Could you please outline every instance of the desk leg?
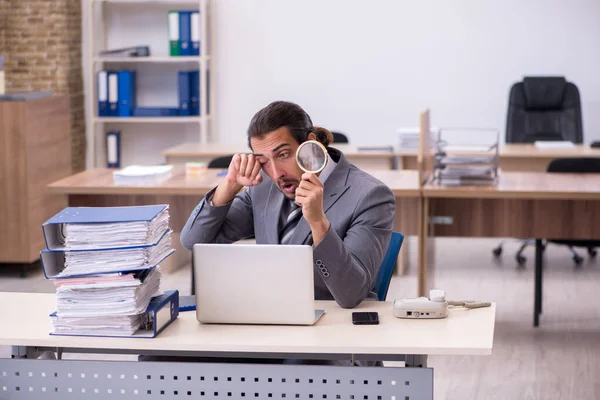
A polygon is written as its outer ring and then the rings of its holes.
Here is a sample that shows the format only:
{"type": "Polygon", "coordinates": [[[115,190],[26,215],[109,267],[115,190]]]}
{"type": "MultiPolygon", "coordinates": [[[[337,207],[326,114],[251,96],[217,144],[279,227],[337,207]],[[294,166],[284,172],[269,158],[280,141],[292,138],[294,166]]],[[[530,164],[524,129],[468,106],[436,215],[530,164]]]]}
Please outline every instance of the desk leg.
{"type": "Polygon", "coordinates": [[[541,239],[535,239],[535,261],[534,284],[534,327],[539,326],[539,316],[542,312],[542,288],[543,256],[543,247],[541,239]]]}

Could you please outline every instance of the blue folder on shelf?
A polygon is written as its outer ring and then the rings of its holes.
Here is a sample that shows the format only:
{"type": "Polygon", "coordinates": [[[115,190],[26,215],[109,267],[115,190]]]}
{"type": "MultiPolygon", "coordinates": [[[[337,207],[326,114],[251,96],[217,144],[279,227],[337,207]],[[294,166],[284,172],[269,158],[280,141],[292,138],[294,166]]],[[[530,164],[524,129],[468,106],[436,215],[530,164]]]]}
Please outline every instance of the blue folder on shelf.
{"type": "Polygon", "coordinates": [[[136,71],[118,71],[118,117],[128,117],[132,115],[133,108],[136,106],[136,71]]]}
{"type": "MultiPolygon", "coordinates": [[[[153,338],[157,336],[169,325],[179,317],[179,294],[178,290],[167,290],[163,295],[157,296],[152,298],[146,310],[147,317],[147,324],[132,335],[131,336],[115,335],[91,335],[77,334],[55,333],[50,333],[50,335],[61,336],[82,336],[105,337],[138,338],[153,338]]],[[[49,316],[52,317],[57,317],[56,311],[49,316]]]]}
{"type": "Polygon", "coordinates": [[[187,71],[178,71],[178,88],[179,110],[179,115],[184,116],[190,116],[190,73],[187,71]]]}
{"type": "Polygon", "coordinates": [[[199,98],[200,92],[199,86],[200,82],[200,76],[199,71],[189,71],[190,95],[190,101],[189,105],[190,111],[190,115],[195,116],[200,116],[200,96],[199,98]]]}
{"type": "MultiPolygon", "coordinates": [[[[169,206],[165,204],[158,205],[136,206],[110,207],[67,207],[49,219],[42,225],[42,229],[47,250],[65,250],[63,230],[65,225],[72,224],[101,224],[116,223],[139,222],[147,222],[149,223],[169,206]]],[[[132,247],[130,245],[119,247],[114,247],[114,249],[119,248],[132,247]]]]}
{"type": "MultiPolygon", "coordinates": [[[[102,269],[93,272],[64,275],[59,275],[65,268],[65,260],[67,251],[63,250],[53,250],[45,249],[40,252],[40,259],[45,279],[51,280],[58,279],[64,279],[97,275],[114,273],[140,271],[150,269],[158,265],[175,252],[175,249],[170,248],[160,254],[156,254],[153,259],[149,260],[144,264],[135,268],[124,268],[116,264],[113,270],[102,269]]],[[[82,250],[72,251],[71,253],[81,252],[90,253],[95,253],[100,255],[109,253],[113,254],[120,251],[125,252],[135,249],[143,249],[156,248],[163,243],[168,234],[172,234],[172,230],[168,228],[156,243],[152,243],[144,246],[136,246],[114,249],[102,249],[82,250]]]]}
{"type": "Polygon", "coordinates": [[[109,116],[108,93],[108,76],[107,71],[102,70],[97,73],[97,90],[98,112],[98,116],[104,117],[109,116]]]}
{"type": "Polygon", "coordinates": [[[121,131],[110,131],[106,133],[106,154],[107,168],[121,168],[121,139],[120,141],[121,131]]]}
{"type": "Polygon", "coordinates": [[[108,83],[108,116],[114,117],[119,115],[119,111],[118,106],[119,106],[118,97],[118,73],[115,71],[107,71],[108,83]]]}
{"type": "Polygon", "coordinates": [[[174,107],[137,107],[133,109],[133,116],[140,117],[158,117],[175,116],[179,115],[179,109],[174,107]]]}
{"type": "Polygon", "coordinates": [[[180,56],[188,56],[192,55],[191,30],[191,11],[179,11],[179,32],[180,56]]]}

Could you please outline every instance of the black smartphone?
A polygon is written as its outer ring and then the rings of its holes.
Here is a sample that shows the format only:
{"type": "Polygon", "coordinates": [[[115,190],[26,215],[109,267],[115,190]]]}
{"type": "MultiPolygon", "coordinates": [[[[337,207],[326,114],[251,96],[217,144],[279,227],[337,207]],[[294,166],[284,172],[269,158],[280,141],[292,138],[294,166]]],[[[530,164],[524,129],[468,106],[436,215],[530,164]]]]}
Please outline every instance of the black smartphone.
{"type": "Polygon", "coordinates": [[[352,321],[354,325],[375,325],[379,324],[378,312],[352,312],[352,321]]]}

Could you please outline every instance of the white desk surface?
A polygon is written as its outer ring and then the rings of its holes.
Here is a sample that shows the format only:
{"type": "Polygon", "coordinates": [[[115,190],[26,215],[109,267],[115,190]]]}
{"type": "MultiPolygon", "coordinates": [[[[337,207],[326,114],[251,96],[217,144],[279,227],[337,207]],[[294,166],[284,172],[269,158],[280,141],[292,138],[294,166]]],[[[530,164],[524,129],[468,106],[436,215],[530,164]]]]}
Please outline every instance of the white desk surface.
{"type": "Polygon", "coordinates": [[[392,302],[365,302],[355,309],[341,309],[334,301],[318,301],[315,306],[326,309],[325,315],[313,326],[204,325],[196,321],[194,311],[180,313],[179,318],[162,332],[157,338],[149,339],[50,336],[51,322],[48,315],[55,309],[55,294],[10,293],[2,292],[0,296],[0,345],[40,346],[105,349],[155,350],[272,353],[368,354],[487,355],[492,353],[496,305],[486,308],[469,310],[462,308],[452,309],[448,318],[433,320],[412,320],[398,319],[392,315],[392,302]],[[352,311],[378,311],[380,318],[380,325],[354,326],[351,321],[352,311]]]}

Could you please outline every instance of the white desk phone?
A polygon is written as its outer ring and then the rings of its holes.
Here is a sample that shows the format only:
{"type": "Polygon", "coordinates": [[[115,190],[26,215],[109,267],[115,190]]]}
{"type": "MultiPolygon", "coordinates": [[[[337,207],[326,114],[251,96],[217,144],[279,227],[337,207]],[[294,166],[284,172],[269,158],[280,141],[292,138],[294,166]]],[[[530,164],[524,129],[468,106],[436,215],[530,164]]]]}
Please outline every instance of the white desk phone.
{"type": "Polygon", "coordinates": [[[395,300],[393,304],[393,315],[399,318],[424,319],[433,319],[446,318],[448,315],[448,310],[449,306],[458,306],[468,308],[474,308],[487,307],[491,306],[491,302],[471,301],[450,301],[446,300],[446,295],[444,290],[436,289],[432,289],[429,293],[429,298],[425,297],[411,298],[406,298],[395,300]]]}

